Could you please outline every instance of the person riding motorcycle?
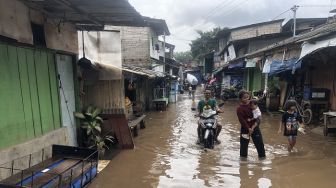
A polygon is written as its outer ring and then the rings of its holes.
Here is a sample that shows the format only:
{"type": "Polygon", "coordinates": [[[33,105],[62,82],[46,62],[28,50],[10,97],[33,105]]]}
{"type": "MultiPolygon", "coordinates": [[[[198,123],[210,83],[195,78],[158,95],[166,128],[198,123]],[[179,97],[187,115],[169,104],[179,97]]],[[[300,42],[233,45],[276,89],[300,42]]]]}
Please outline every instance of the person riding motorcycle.
{"type": "MultiPolygon", "coordinates": [[[[204,93],[206,99],[199,101],[198,106],[198,111],[200,116],[203,112],[203,109],[211,108],[211,109],[216,111],[220,113],[224,113],[223,112],[222,110],[218,108],[216,100],[211,97],[211,90],[206,89],[204,93]]],[[[197,143],[199,144],[203,141],[202,138],[202,129],[200,121],[198,121],[198,126],[197,131],[198,135],[198,139],[197,143]]],[[[218,123],[215,137],[215,142],[220,145],[220,140],[219,142],[218,137],[221,131],[222,127],[223,126],[218,123]]]]}

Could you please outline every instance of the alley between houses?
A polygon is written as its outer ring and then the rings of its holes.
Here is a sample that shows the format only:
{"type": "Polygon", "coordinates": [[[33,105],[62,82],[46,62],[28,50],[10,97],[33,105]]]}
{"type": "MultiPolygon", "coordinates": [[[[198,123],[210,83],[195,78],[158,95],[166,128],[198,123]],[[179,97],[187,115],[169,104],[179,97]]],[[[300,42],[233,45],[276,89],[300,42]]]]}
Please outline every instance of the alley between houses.
{"type": "Polygon", "coordinates": [[[239,157],[239,127],[235,112],[237,101],[227,101],[224,106],[225,112],[219,118],[223,125],[223,130],[220,136],[221,144],[215,146],[215,150],[204,151],[200,146],[196,145],[196,123],[197,119],[193,116],[195,112],[190,110],[191,102],[187,95],[183,95],[178,103],[170,105],[166,112],[150,112],[146,121],[147,125],[146,129],[140,131],[140,135],[135,140],[136,149],[121,151],[98,176],[89,187],[94,188],[102,188],[117,187],[121,188],[136,187],[142,188],[153,187],[174,187],[179,188],[188,187],[192,188],[201,187],[245,187],[249,188],[262,187],[313,187],[326,188],[335,186],[336,160],[336,138],[332,136],[325,137],[311,133],[308,129],[308,134],[298,137],[298,143],[294,152],[289,154],[286,148],[286,137],[276,134],[281,116],[277,113],[270,115],[264,114],[261,126],[265,144],[267,159],[259,160],[255,149],[250,142],[248,161],[242,161],[239,157]]]}

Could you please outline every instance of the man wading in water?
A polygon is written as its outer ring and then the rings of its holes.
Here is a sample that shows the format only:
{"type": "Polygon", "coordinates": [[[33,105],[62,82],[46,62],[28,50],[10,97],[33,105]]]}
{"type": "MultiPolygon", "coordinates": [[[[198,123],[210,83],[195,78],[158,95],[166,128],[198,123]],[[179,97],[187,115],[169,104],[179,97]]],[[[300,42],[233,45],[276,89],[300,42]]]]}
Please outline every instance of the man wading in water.
{"type": "Polygon", "coordinates": [[[241,125],[240,148],[240,157],[245,158],[247,158],[248,154],[248,145],[251,137],[253,141],[256,148],[257,149],[259,158],[265,158],[265,152],[264,145],[261,132],[259,126],[257,126],[253,131],[252,126],[256,123],[254,118],[252,121],[248,121],[253,118],[253,111],[250,105],[250,96],[249,92],[243,90],[239,92],[239,94],[240,104],[237,109],[237,114],[239,121],[241,125]]]}

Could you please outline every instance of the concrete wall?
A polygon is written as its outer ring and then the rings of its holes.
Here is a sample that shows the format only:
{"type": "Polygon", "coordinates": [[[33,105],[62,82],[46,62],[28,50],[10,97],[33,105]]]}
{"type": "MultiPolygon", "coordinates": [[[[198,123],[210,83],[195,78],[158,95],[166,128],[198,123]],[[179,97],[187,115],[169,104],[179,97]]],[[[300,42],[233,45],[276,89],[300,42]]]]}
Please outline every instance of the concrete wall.
{"type": "Polygon", "coordinates": [[[15,39],[19,42],[31,44],[33,43],[33,38],[31,29],[30,20],[29,9],[21,2],[17,0],[0,0],[0,35],[2,35],[9,38],[15,39]]]}
{"type": "MultiPolygon", "coordinates": [[[[14,161],[14,167],[18,169],[23,169],[28,168],[29,159],[29,155],[32,154],[31,161],[31,166],[40,163],[42,160],[42,155],[44,159],[51,157],[51,147],[53,144],[68,145],[69,143],[69,136],[66,128],[65,127],[58,129],[38,138],[29,141],[22,144],[20,144],[4,149],[0,151],[0,167],[11,167],[12,161],[14,161]],[[45,149],[43,155],[42,149],[45,149]]],[[[4,179],[10,175],[10,170],[0,169],[0,180],[4,179]]],[[[16,170],[15,173],[19,173],[16,170]]]]}
{"type": "Polygon", "coordinates": [[[55,20],[48,19],[44,26],[46,39],[46,44],[48,48],[63,51],[70,52],[76,54],[78,54],[78,44],[77,31],[74,25],[69,23],[60,24],[59,28],[55,26],[55,20]]]}
{"type": "Polygon", "coordinates": [[[268,34],[279,33],[281,32],[281,22],[275,22],[277,23],[272,23],[254,26],[238,29],[231,31],[230,40],[238,40],[256,37],[268,34]]]}
{"type": "Polygon", "coordinates": [[[58,50],[70,52],[77,54],[78,50],[77,33],[74,25],[67,23],[61,23],[58,28],[57,24],[60,21],[46,18],[42,13],[28,8],[25,4],[20,1],[16,0],[0,0],[0,35],[17,40],[19,42],[29,44],[33,44],[33,36],[31,26],[31,22],[38,24],[43,24],[45,32],[46,44],[48,48],[58,50]]]}
{"type": "Polygon", "coordinates": [[[149,27],[130,27],[122,26],[124,27],[116,26],[106,26],[106,28],[104,29],[111,30],[116,30],[120,31],[121,38],[121,42],[122,60],[123,65],[131,65],[141,67],[149,67],[150,63],[150,59],[151,53],[154,48],[152,45],[151,32],[149,27]]]}

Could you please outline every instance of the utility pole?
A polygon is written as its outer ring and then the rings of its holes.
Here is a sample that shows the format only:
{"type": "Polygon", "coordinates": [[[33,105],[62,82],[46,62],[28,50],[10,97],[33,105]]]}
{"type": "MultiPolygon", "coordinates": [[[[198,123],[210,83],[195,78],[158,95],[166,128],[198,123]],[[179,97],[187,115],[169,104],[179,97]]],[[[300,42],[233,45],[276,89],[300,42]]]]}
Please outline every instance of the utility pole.
{"type": "Polygon", "coordinates": [[[166,42],[166,33],[165,31],[164,31],[163,35],[164,33],[163,38],[163,59],[164,65],[163,72],[167,71],[165,69],[166,65],[165,67],[166,63],[165,65],[166,61],[166,56],[165,52],[166,48],[165,50],[166,42]]]}
{"type": "Polygon", "coordinates": [[[299,7],[298,5],[294,5],[291,9],[293,12],[293,37],[297,36],[296,35],[296,13],[299,7]]]}

